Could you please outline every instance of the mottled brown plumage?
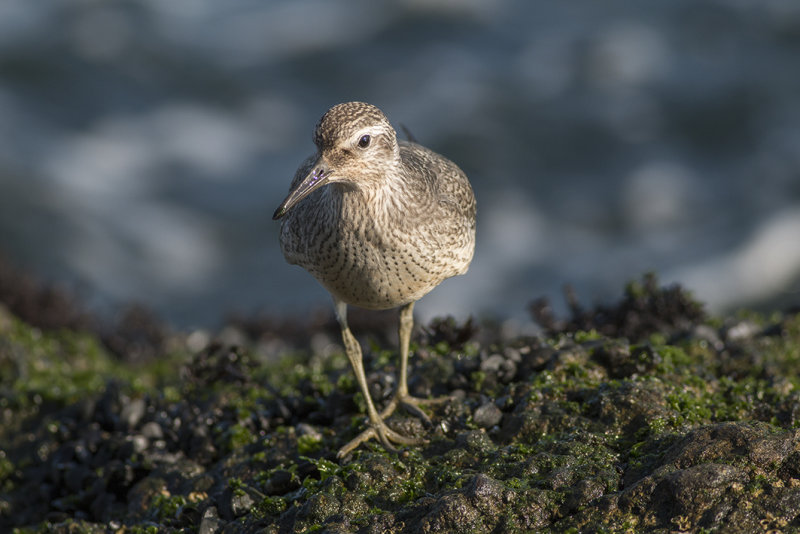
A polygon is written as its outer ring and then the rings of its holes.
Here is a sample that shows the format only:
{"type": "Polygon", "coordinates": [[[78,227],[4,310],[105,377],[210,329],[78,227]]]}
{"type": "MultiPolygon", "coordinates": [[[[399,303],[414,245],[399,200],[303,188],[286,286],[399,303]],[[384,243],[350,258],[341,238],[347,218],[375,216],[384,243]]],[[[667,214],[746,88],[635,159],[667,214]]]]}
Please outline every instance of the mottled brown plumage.
{"type": "Polygon", "coordinates": [[[407,389],[406,372],[414,303],[447,278],[466,272],[473,255],[475,235],[475,198],[466,176],[453,162],[417,144],[397,140],[395,131],[383,113],[376,107],[365,103],[351,102],[333,106],[320,120],[313,135],[318,151],[300,166],[291,184],[290,193],[275,213],[274,219],[282,218],[280,244],[287,261],[305,268],[332,294],[346,350],[367,403],[370,427],[339,451],[342,457],[366,440],[375,437],[390,449],[392,443],[414,444],[418,441],[395,433],[382,422],[400,403],[426,419],[417,406],[425,401],[411,397],[407,389]],[[346,304],[372,309],[400,308],[400,383],[394,399],[380,415],[376,412],[366,385],[360,347],[347,326],[346,304]]]}

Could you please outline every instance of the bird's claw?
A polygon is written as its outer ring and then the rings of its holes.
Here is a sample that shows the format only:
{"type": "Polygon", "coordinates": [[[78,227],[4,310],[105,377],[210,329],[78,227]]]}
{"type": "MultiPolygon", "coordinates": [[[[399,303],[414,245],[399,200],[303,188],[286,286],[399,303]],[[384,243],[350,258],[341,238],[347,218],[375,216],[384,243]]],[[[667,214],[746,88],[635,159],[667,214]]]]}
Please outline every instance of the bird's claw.
{"type": "Polygon", "coordinates": [[[381,413],[381,419],[385,419],[394,412],[398,406],[402,406],[411,414],[420,419],[429,427],[433,424],[430,418],[419,406],[443,404],[452,398],[448,396],[431,399],[425,399],[411,396],[407,394],[405,395],[396,394],[395,396],[381,413]]]}
{"type": "Polygon", "coordinates": [[[392,443],[403,445],[417,445],[426,442],[421,438],[413,438],[405,436],[393,430],[386,425],[384,421],[381,420],[376,423],[370,423],[369,427],[340,449],[337,454],[337,458],[342,459],[363,443],[371,439],[378,439],[388,451],[396,452],[397,450],[392,443]]]}

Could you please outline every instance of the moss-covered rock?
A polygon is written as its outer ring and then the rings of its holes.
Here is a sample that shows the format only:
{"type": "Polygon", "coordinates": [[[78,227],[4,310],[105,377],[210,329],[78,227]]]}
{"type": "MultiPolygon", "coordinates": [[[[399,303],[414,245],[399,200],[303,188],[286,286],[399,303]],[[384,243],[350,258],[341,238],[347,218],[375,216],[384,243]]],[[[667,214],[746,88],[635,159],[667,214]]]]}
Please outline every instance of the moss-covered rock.
{"type": "MultiPolygon", "coordinates": [[[[37,532],[559,532],[788,531],[800,528],[800,315],[744,315],[723,319],[705,318],[701,307],[678,288],[659,289],[651,278],[630,286],[618,306],[586,310],[573,306],[574,318],[558,321],[535,308],[546,325],[542,336],[507,339],[450,320],[431,323],[416,339],[409,386],[415,395],[452,395],[431,412],[432,428],[399,411],[388,422],[402,432],[427,438],[428,443],[393,454],[370,442],[340,463],[335,452],[363,426],[357,391],[344,356],[325,342],[323,352],[289,348],[280,361],[264,360],[254,328],[235,337],[250,341],[239,347],[217,342],[193,351],[176,336],[157,358],[124,359],[95,335],[70,329],[41,330],[0,309],[0,531],[37,532]]],[[[378,399],[388,399],[397,362],[393,353],[375,344],[365,352],[369,378],[378,399]]]]}

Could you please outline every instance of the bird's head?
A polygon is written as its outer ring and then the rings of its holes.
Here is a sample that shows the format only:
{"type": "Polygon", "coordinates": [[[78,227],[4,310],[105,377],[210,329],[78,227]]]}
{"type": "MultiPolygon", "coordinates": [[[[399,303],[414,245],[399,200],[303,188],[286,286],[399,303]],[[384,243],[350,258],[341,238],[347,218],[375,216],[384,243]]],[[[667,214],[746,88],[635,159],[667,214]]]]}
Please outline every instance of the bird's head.
{"type": "Polygon", "coordinates": [[[380,182],[388,167],[399,163],[399,148],[395,131],[382,111],[373,105],[361,102],[348,102],[334,106],[323,115],[315,129],[313,139],[317,149],[315,159],[307,172],[297,180],[288,195],[275,212],[272,219],[278,219],[284,215],[294,206],[314,191],[327,184],[339,183],[358,188],[367,187],[380,182]]]}

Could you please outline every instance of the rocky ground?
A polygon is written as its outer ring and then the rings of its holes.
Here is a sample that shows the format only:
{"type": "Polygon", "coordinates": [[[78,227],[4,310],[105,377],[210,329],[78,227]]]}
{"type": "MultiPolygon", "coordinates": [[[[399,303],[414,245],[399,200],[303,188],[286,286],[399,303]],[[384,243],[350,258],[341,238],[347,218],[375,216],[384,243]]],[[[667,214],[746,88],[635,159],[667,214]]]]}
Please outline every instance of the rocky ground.
{"type": "MultiPolygon", "coordinates": [[[[143,311],[134,309],[114,324],[100,324],[63,295],[0,265],[0,519],[0,532],[163,532],[360,532],[364,533],[503,532],[774,532],[800,530],[800,315],[796,312],[711,318],[680,287],[660,288],[652,276],[629,285],[618,304],[584,309],[570,298],[571,318],[557,319],[544,301],[533,302],[531,312],[543,330],[539,337],[504,337],[494,325],[438,321],[419,329],[414,339],[410,387],[417,397],[450,395],[452,399],[431,411],[432,428],[400,411],[391,417],[391,425],[406,434],[428,437],[428,444],[391,453],[371,442],[340,462],[335,452],[363,427],[363,400],[341,349],[335,324],[326,311],[307,321],[232,318],[219,335],[173,332],[143,311]]],[[[369,334],[362,340],[372,393],[382,403],[391,396],[396,368],[392,315],[355,315],[352,328],[369,334]]]]}

